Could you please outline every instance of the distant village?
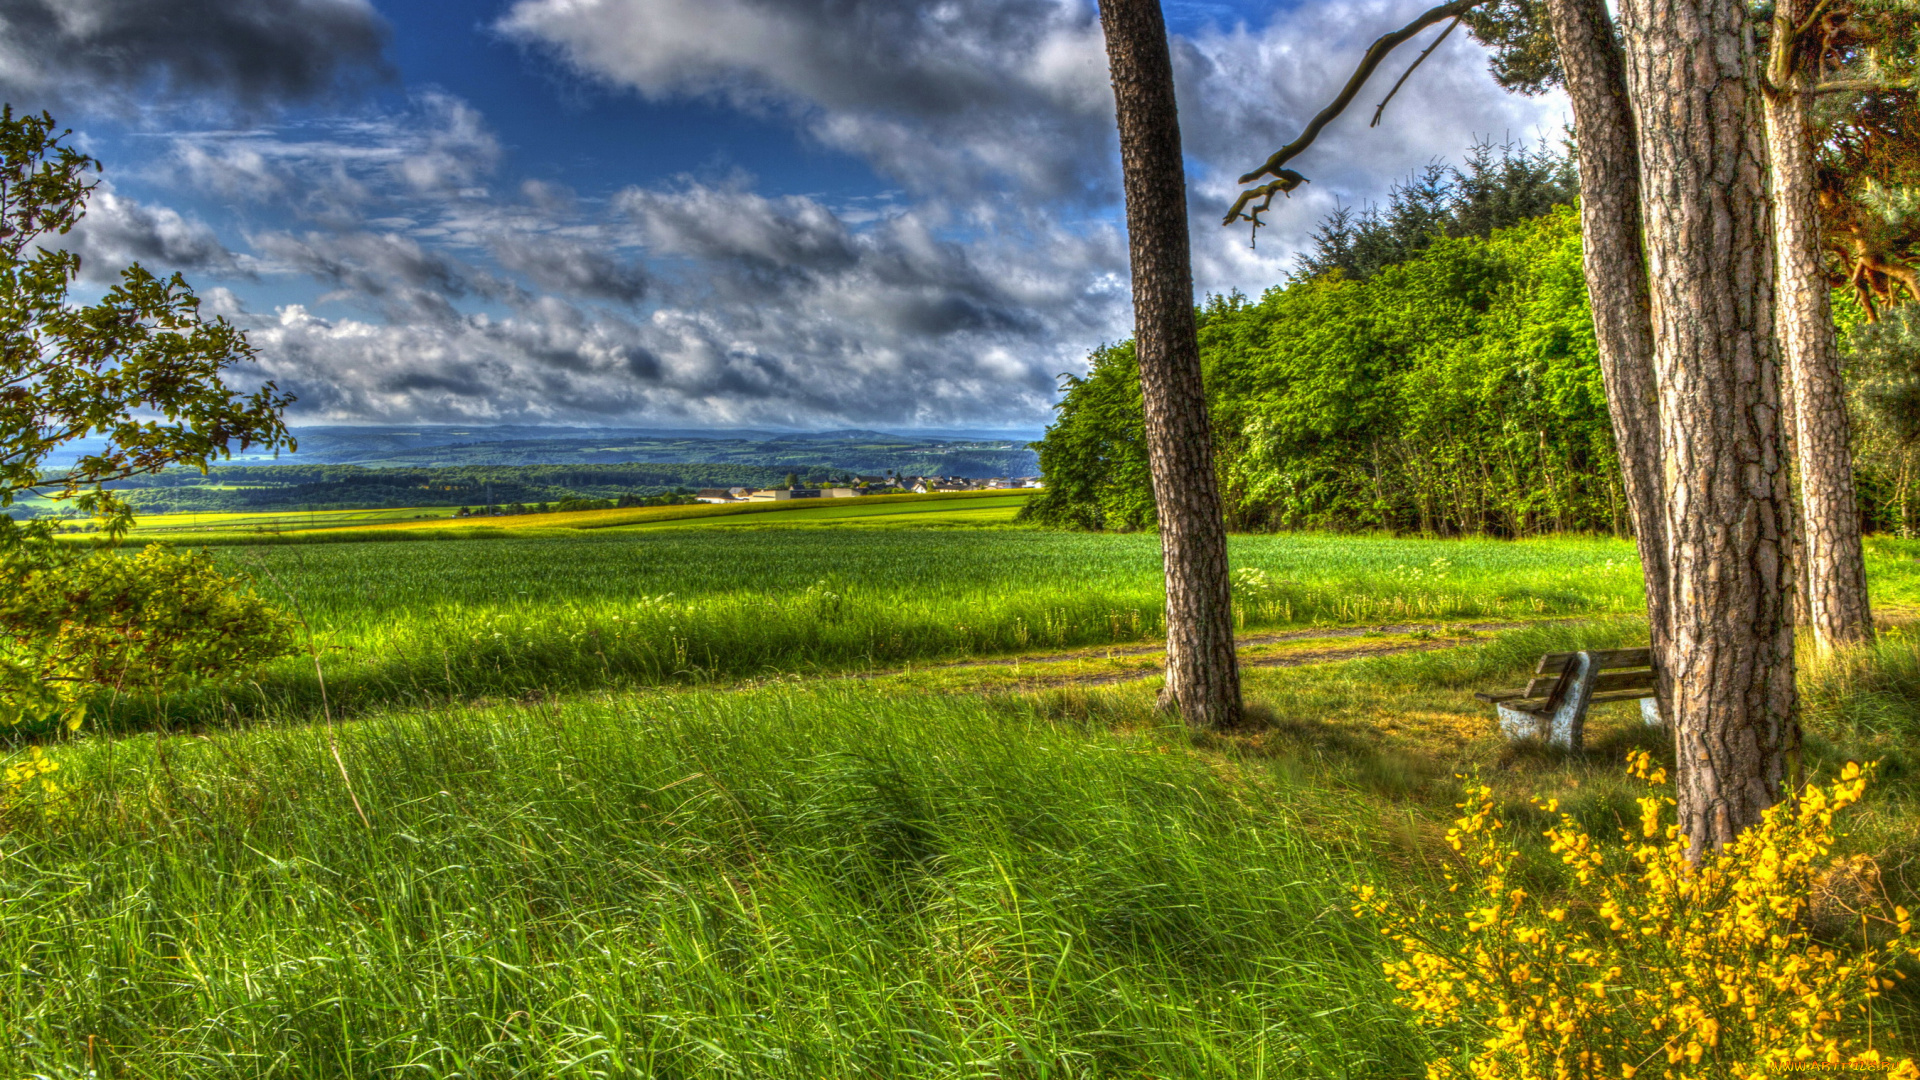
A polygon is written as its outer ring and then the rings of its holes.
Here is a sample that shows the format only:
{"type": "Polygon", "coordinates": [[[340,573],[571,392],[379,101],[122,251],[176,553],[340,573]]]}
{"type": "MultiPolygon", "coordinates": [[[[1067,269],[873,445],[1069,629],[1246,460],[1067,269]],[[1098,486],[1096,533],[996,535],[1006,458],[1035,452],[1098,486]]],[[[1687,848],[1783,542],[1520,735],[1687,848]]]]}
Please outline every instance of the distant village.
{"type": "Polygon", "coordinates": [[[683,505],[695,503],[723,504],[788,500],[996,490],[1038,489],[1045,486],[1040,476],[977,478],[950,476],[856,476],[816,483],[804,483],[791,473],[780,487],[760,489],[746,486],[694,489],[684,488],[652,496],[624,495],[616,499],[568,498],[553,502],[492,504],[481,507],[460,506],[453,514],[455,518],[513,516],[525,514],[562,513],[636,507],[683,505]]]}
{"type": "Polygon", "coordinates": [[[1036,488],[1043,487],[1042,478],[1037,476],[981,479],[958,477],[934,477],[858,476],[844,484],[794,485],[768,489],[758,489],[741,486],[699,489],[694,498],[703,503],[724,503],[770,501],[805,498],[840,498],[887,494],[953,492],[981,490],[1036,488]]]}

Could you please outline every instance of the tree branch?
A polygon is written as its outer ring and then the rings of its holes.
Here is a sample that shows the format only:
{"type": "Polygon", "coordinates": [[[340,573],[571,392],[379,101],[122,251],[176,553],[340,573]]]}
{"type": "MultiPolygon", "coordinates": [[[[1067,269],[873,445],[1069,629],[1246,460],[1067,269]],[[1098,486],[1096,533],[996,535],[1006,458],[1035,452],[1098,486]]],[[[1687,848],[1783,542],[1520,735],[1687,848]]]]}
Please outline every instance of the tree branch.
{"type": "Polygon", "coordinates": [[[1238,183],[1249,184],[1268,174],[1276,174],[1293,157],[1307,149],[1325,126],[1343,112],[1383,59],[1393,50],[1429,26],[1446,19],[1459,17],[1486,0],[1453,0],[1451,2],[1429,10],[1404,27],[1377,39],[1369,49],[1338,96],[1311,120],[1299,138],[1278,150],[1259,168],[1239,178],[1238,183]]]}
{"type": "Polygon", "coordinates": [[[1403,73],[1377,107],[1369,127],[1376,127],[1380,121],[1386,107],[1401,87],[1422,62],[1440,45],[1461,22],[1457,16],[1426,49],[1422,51],[1412,64],[1403,73]]]}
{"type": "Polygon", "coordinates": [[[1911,90],[1915,89],[1915,80],[1898,80],[1886,82],[1864,79],[1836,80],[1809,87],[1806,92],[1812,94],[1819,94],[1849,92],[1887,92],[1911,90]]]}

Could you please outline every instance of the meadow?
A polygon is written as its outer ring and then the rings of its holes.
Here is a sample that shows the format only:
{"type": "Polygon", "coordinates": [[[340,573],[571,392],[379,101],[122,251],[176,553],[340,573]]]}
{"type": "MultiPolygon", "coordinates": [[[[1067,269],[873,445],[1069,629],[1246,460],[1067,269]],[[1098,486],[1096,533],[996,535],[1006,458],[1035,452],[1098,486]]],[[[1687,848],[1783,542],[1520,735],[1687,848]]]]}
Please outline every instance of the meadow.
{"type": "MultiPolygon", "coordinates": [[[[1621,762],[1636,749],[1671,754],[1626,706],[1597,708],[1581,758],[1505,743],[1472,691],[1511,682],[1543,651],[1644,641],[1632,546],[1609,537],[1503,542],[1296,534],[1231,538],[1252,727],[1230,736],[1189,734],[1153,707],[1160,599],[1158,538],[974,524],[921,527],[820,516],[797,515],[421,539],[218,546],[218,557],[302,616],[314,648],[239,686],[118,707],[109,720],[40,745],[57,770],[11,784],[0,821],[0,1066],[8,1075],[186,1077],[1402,1077],[1463,1046],[1468,1033],[1415,1027],[1381,976],[1382,940],[1347,913],[1352,885],[1380,883],[1455,905],[1439,882],[1460,773],[1488,777],[1524,822],[1529,794],[1552,794],[1593,829],[1635,816],[1621,762]]],[[[1874,651],[1801,671],[1810,771],[1824,776],[1845,760],[1881,760],[1880,780],[1848,843],[1878,858],[1891,896],[1920,896],[1920,816],[1911,785],[1920,730],[1920,651],[1898,627],[1874,651]]],[[[1870,565],[1880,609],[1901,625],[1920,585],[1920,543],[1875,540],[1870,565]]],[[[1883,1047],[1913,1046],[1916,1001],[1904,988],[1877,1017],[1883,1047]]]]}
{"type": "MultiPolygon", "coordinates": [[[[103,722],[145,725],[161,713],[177,721],[204,723],[288,710],[315,712],[323,695],[335,710],[613,688],[705,684],[799,674],[854,673],[1043,650],[1100,648],[1156,639],[1163,631],[1158,539],[1150,535],[1092,535],[1007,527],[885,528],[878,522],[809,521],[792,527],[598,528],[554,535],[498,530],[485,539],[439,542],[237,545],[214,548],[224,565],[251,575],[264,595],[301,617],[310,654],[279,661],[243,685],[151,702],[119,699],[95,710],[103,722]]],[[[1239,574],[1236,613],[1242,630],[1386,623],[1515,620],[1632,613],[1642,601],[1631,545],[1610,539],[1497,542],[1294,535],[1235,537],[1230,548],[1239,574]]],[[[823,507],[799,512],[732,516],[729,521],[766,522],[840,510],[823,507]]]]}
{"type": "MultiPolygon", "coordinates": [[[[13,1075],[187,1077],[1406,1077],[1467,1034],[1413,1027],[1380,976],[1381,940],[1347,914],[1351,886],[1373,882],[1451,902],[1438,880],[1459,771],[1490,775],[1515,805],[1544,792],[1598,828],[1634,818],[1622,758],[1665,741],[1617,707],[1595,715],[1590,753],[1574,760],[1504,746],[1470,689],[1511,678],[1542,650],[1632,641],[1628,623],[1533,626],[1451,649],[1248,674],[1258,728],[1233,738],[1191,736],[1153,709],[1151,683],[1018,694],[952,694],[837,680],[386,711],[336,726],[274,719],[226,732],[83,739],[54,750],[60,769],[6,815],[0,857],[0,1060],[13,1075]]],[[[1913,896],[1912,738],[1920,732],[1920,662],[1904,640],[1849,668],[1807,671],[1810,766],[1818,774],[1851,757],[1883,760],[1880,798],[1856,826],[1859,847],[1879,855],[1894,897],[1913,896]]],[[[1916,1002],[1903,991],[1880,1010],[1880,1046],[1907,1046],[1916,1002]]]]}

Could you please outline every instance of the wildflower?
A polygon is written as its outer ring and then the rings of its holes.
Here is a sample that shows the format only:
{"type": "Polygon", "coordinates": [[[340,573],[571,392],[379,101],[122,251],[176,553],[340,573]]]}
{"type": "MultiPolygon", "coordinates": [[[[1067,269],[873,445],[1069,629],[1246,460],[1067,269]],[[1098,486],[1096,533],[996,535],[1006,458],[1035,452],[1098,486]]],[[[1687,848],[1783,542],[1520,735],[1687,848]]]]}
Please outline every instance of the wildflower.
{"type": "MultiPolygon", "coordinates": [[[[1623,831],[1621,848],[1603,848],[1565,813],[1545,834],[1550,851],[1572,871],[1579,904],[1549,904],[1511,883],[1520,854],[1503,831],[1490,787],[1469,781],[1447,841],[1472,871],[1451,873],[1447,888],[1484,897],[1462,917],[1366,889],[1354,911],[1378,924],[1398,954],[1383,970],[1419,1024],[1463,1033],[1468,1064],[1463,1074],[1447,1059],[1429,1066],[1429,1077],[1465,1075],[1476,1080],[1616,1076],[1630,1080],[1650,1062],[1663,1063],[1668,1076],[1774,1077],[1798,1063],[1872,1063],[1882,1058],[1863,1045],[1875,999],[1896,985],[1895,963],[1920,954],[1908,910],[1869,908],[1863,917],[1895,932],[1890,940],[1840,949],[1813,942],[1804,919],[1814,884],[1839,868],[1860,866],[1832,856],[1835,817],[1862,798],[1872,769],[1851,764],[1828,786],[1809,786],[1797,802],[1778,805],[1723,852],[1694,867],[1686,858],[1686,839],[1671,822],[1672,799],[1658,790],[1666,775],[1642,752],[1629,760],[1629,772],[1655,789],[1640,801],[1639,828],[1623,831]]],[[[1883,1064],[1887,1076],[1920,1080],[1920,1068],[1906,1060],[1883,1064]]]]}

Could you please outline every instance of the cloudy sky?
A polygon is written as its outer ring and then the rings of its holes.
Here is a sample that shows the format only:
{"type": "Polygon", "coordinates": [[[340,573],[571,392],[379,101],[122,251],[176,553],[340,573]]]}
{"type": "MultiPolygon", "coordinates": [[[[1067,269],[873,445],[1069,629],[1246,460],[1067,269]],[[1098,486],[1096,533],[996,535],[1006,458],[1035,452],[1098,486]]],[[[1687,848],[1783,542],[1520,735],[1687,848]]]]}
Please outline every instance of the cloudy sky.
{"type": "MultiPolygon", "coordinates": [[[[94,290],[130,261],[186,273],[211,308],[247,328],[267,375],[298,394],[295,422],[1038,429],[1048,419],[1059,372],[1081,371],[1089,348],[1131,334],[1112,100],[1093,0],[0,0],[0,87],[16,109],[49,109],[107,169],[86,221],[72,237],[94,290]]],[[[1559,137],[1565,103],[1509,96],[1492,85],[1477,46],[1457,34],[1416,74],[1379,129],[1364,124],[1395,63],[1295,166],[1311,178],[1250,250],[1245,230],[1218,226],[1236,177],[1288,139],[1332,95],[1370,39],[1426,6],[1425,0],[1165,0],[1179,75],[1199,289],[1258,293],[1283,277],[1299,244],[1336,201],[1363,206],[1416,166],[1459,155],[1472,139],[1559,137]]]]}

